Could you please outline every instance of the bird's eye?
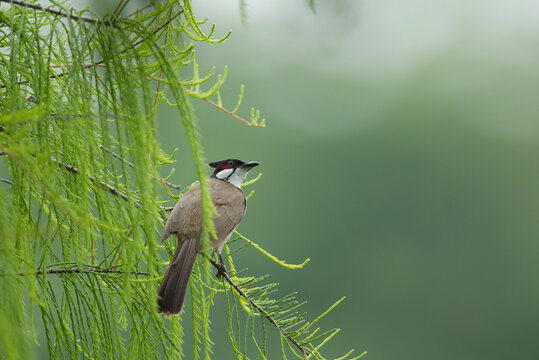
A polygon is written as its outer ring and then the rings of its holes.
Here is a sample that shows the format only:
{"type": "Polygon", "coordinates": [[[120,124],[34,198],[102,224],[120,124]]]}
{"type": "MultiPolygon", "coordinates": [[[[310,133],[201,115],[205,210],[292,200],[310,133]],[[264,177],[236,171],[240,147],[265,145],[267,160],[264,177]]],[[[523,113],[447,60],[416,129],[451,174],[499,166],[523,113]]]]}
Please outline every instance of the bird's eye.
{"type": "Polygon", "coordinates": [[[230,167],[232,167],[233,166],[233,162],[232,161],[228,161],[227,165],[230,167]]]}

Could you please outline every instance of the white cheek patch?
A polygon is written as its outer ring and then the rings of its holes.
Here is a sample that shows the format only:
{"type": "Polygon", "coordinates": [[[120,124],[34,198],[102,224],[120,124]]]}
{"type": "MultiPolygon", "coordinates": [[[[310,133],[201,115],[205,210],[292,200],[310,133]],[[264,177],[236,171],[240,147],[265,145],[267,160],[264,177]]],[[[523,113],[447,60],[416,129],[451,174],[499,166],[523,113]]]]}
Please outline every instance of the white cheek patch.
{"type": "Polygon", "coordinates": [[[225,169],[219,172],[215,175],[217,178],[222,180],[227,178],[231,175],[234,170],[235,169],[230,168],[229,169],[225,169]]]}

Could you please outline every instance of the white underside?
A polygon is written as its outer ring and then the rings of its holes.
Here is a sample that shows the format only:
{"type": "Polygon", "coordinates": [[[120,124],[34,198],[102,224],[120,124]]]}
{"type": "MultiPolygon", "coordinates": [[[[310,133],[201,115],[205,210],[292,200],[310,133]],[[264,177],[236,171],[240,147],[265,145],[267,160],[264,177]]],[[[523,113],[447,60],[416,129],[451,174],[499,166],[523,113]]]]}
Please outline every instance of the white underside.
{"type": "Polygon", "coordinates": [[[248,171],[247,169],[239,168],[229,177],[227,181],[239,188],[241,188],[241,186],[247,175],[248,171]]]}
{"type": "Polygon", "coordinates": [[[232,169],[225,169],[216,174],[216,177],[219,179],[224,180],[230,183],[239,188],[241,188],[241,186],[246,177],[249,170],[247,169],[239,168],[235,171],[232,169]]]}

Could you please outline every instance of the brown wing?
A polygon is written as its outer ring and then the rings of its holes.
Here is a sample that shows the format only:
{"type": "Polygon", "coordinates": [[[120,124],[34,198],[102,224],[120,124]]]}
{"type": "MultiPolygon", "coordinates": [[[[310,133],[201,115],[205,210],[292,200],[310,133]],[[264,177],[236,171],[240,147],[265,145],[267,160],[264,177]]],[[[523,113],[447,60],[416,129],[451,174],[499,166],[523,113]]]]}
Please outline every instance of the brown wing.
{"type": "Polygon", "coordinates": [[[202,222],[200,194],[200,185],[196,184],[189,189],[180,199],[175,206],[164,226],[161,240],[164,241],[173,233],[178,233],[179,238],[199,238],[202,226],[202,222]],[[185,216],[189,213],[189,217],[185,216]]]}
{"type": "Polygon", "coordinates": [[[219,216],[214,217],[214,224],[218,239],[213,239],[214,246],[219,253],[234,230],[241,221],[244,215],[246,207],[246,200],[243,191],[231,184],[220,180],[211,178],[209,182],[212,195],[212,199],[219,216]]]}

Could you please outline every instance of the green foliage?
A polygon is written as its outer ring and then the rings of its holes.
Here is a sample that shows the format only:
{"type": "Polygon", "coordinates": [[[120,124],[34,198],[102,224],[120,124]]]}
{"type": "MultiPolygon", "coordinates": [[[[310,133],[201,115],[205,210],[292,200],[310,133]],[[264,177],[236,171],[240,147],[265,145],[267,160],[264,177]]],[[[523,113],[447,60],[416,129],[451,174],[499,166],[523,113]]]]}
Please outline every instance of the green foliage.
{"type": "Polygon", "coordinates": [[[210,233],[214,232],[212,218],[215,211],[206,185],[206,165],[198,128],[189,98],[201,99],[249,125],[263,127],[265,123],[258,111],[251,109],[251,120],[247,121],[237,115],[243,94],[242,86],[237,104],[231,112],[223,107],[219,91],[226,78],[226,70],[215,78],[214,71],[200,77],[194,50],[199,42],[218,44],[228,38],[213,39],[215,25],[206,34],[192,11],[190,1],[154,3],[128,16],[119,17],[129,1],[120,1],[117,9],[102,21],[89,12],[79,13],[59,6],[49,9],[23,2],[14,2],[0,11],[0,151],[9,179],[2,179],[0,190],[0,356],[11,359],[34,358],[40,331],[47,343],[38,345],[52,358],[142,358],[182,358],[185,351],[184,332],[193,331],[192,349],[195,359],[210,359],[212,354],[210,310],[216,294],[225,292],[228,305],[228,337],[237,358],[267,358],[267,333],[271,327],[279,333],[282,356],[292,353],[301,358],[311,356],[321,360],[320,348],[337,333],[338,328],[321,333],[313,327],[326,312],[310,323],[297,311],[302,304],[292,294],[276,299],[269,297],[277,291],[277,284],[263,284],[265,278],[241,276],[232,263],[231,254],[249,245],[282,266],[294,269],[306,265],[291,265],[280,260],[240,234],[234,243],[243,243],[234,250],[226,249],[232,275],[225,281],[214,280],[209,271],[210,261],[198,261],[190,283],[192,324],[184,324],[181,316],[167,319],[156,313],[156,290],[165,265],[160,256],[159,230],[175,198],[169,188],[180,188],[160,178],[158,167],[173,162],[174,154],[165,154],[157,143],[154,118],[160,104],[176,107],[189,141],[202,191],[204,235],[207,253],[210,233]],[[163,185],[172,196],[168,207],[162,206],[158,194],[163,185]],[[191,79],[180,78],[187,68],[193,74],[191,79]]]}

